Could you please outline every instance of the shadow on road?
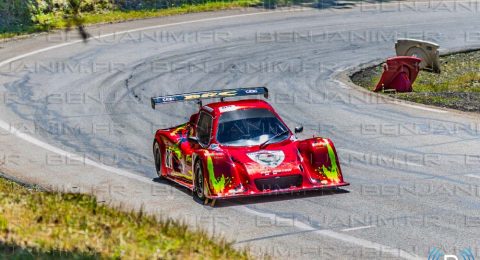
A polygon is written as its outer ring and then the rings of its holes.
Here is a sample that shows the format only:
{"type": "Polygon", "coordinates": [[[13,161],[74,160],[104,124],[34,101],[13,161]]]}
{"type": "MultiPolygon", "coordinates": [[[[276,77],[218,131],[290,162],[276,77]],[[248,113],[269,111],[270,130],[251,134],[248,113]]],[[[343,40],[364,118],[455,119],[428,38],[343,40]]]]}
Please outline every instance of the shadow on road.
{"type": "MultiPolygon", "coordinates": [[[[317,197],[333,195],[337,195],[346,193],[350,193],[350,191],[344,189],[338,188],[329,188],[327,189],[318,190],[302,191],[292,192],[279,194],[259,195],[248,197],[240,198],[222,199],[215,201],[215,207],[230,207],[234,206],[243,205],[272,202],[288,200],[294,200],[317,197]]],[[[172,186],[189,196],[192,196],[194,201],[199,204],[203,205],[205,201],[200,201],[194,196],[193,196],[192,191],[172,181],[165,179],[155,178],[151,180],[156,183],[159,183],[172,186]]]]}
{"type": "Polygon", "coordinates": [[[400,2],[403,1],[409,1],[407,0],[367,0],[369,1],[361,0],[314,0],[310,1],[306,0],[264,0],[264,5],[271,6],[271,2],[278,3],[278,6],[302,6],[315,8],[320,9],[350,9],[360,4],[365,4],[386,3],[396,1],[400,2]]]}
{"type": "MultiPolygon", "coordinates": [[[[303,199],[307,198],[324,196],[344,194],[350,191],[340,188],[329,188],[327,189],[318,190],[302,191],[292,192],[280,194],[275,194],[255,196],[240,198],[236,198],[221,200],[217,200],[214,207],[227,207],[252,204],[274,202],[278,201],[293,200],[303,199]]],[[[172,186],[189,196],[192,196],[196,203],[203,205],[205,201],[201,201],[193,197],[192,191],[172,181],[165,179],[155,178],[151,180],[156,183],[159,183],[172,186]]]]}
{"type": "Polygon", "coordinates": [[[335,189],[330,189],[316,190],[295,192],[257,196],[241,198],[222,200],[217,200],[215,207],[227,207],[244,205],[273,202],[282,201],[296,200],[315,197],[344,194],[350,192],[347,190],[339,188],[335,189]]]}

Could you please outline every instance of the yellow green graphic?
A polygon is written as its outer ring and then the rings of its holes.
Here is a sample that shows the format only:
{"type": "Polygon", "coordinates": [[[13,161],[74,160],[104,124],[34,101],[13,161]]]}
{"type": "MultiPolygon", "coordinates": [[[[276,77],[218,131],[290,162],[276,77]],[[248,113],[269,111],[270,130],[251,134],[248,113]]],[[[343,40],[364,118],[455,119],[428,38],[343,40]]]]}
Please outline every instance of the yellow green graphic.
{"type": "Polygon", "coordinates": [[[187,129],[187,123],[183,124],[182,124],[176,127],[171,133],[172,136],[179,134],[180,131],[183,131],[187,129]]]}
{"type": "Polygon", "coordinates": [[[172,151],[173,152],[174,152],[178,159],[181,159],[182,157],[182,153],[180,149],[177,144],[173,144],[172,146],[168,146],[167,149],[168,150],[172,151]]]}
{"type": "Polygon", "coordinates": [[[207,168],[212,185],[215,193],[218,193],[224,190],[225,186],[225,178],[223,174],[222,174],[221,178],[217,180],[216,176],[215,178],[213,162],[211,156],[207,156],[207,168]]]}
{"type": "Polygon", "coordinates": [[[184,178],[190,180],[194,179],[192,177],[192,172],[190,171],[188,171],[188,174],[184,174],[180,172],[178,172],[172,171],[171,174],[173,176],[184,178]]]}
{"type": "Polygon", "coordinates": [[[182,135],[181,131],[183,131],[187,129],[187,124],[184,124],[177,126],[171,133],[172,136],[179,135],[179,141],[170,146],[167,147],[167,150],[174,152],[178,159],[181,159],[182,157],[182,152],[180,148],[180,145],[187,139],[182,135]]]}
{"type": "Polygon", "coordinates": [[[337,165],[336,161],[336,157],[332,147],[331,147],[330,143],[326,140],[325,140],[329,158],[331,165],[330,169],[324,166],[326,165],[323,165],[322,167],[322,171],[325,176],[330,180],[338,183],[339,181],[339,174],[337,165]]]}

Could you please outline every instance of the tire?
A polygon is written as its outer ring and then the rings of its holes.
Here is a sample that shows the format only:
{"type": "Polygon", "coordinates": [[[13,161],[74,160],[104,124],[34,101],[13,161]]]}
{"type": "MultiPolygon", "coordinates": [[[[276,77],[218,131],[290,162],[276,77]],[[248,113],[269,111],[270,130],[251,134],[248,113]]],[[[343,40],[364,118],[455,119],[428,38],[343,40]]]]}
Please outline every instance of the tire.
{"type": "Polygon", "coordinates": [[[162,167],[162,156],[160,147],[157,141],[154,141],[153,149],[153,153],[155,162],[155,166],[157,174],[160,179],[164,178],[163,177],[161,173],[162,167]]]}
{"type": "Polygon", "coordinates": [[[205,188],[205,182],[204,184],[205,179],[203,173],[203,169],[202,164],[200,160],[197,160],[195,164],[194,170],[195,174],[195,179],[194,188],[193,192],[195,197],[202,201],[204,201],[206,198],[204,190],[205,188]]]}

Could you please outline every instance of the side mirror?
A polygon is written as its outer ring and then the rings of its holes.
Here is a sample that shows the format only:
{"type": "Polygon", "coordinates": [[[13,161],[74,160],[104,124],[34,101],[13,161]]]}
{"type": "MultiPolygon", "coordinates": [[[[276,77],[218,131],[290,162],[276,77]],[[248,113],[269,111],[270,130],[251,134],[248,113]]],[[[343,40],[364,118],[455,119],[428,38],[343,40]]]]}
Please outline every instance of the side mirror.
{"type": "Polygon", "coordinates": [[[303,132],[303,126],[302,125],[295,127],[295,129],[294,130],[295,134],[303,132]]]}

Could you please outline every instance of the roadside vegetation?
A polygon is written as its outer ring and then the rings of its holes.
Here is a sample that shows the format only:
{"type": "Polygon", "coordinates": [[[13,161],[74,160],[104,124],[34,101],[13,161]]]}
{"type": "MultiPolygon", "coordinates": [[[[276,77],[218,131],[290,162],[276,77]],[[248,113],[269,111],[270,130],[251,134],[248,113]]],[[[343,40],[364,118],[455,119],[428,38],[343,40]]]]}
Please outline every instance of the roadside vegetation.
{"type": "Polygon", "coordinates": [[[19,35],[38,32],[75,27],[92,24],[114,22],[146,18],[198,12],[221,10],[261,5],[263,2],[260,0],[204,0],[200,1],[190,0],[2,0],[0,3],[0,39],[8,38],[19,35]]]}
{"type": "MultiPolygon", "coordinates": [[[[393,97],[424,104],[457,109],[464,111],[480,112],[480,51],[474,51],[450,54],[440,57],[441,69],[441,73],[437,74],[426,71],[421,71],[413,85],[413,92],[407,93],[387,94],[393,97]]],[[[354,74],[351,78],[354,83],[362,87],[372,90],[379,80],[382,72],[382,65],[368,68],[354,74]]]]}
{"type": "Polygon", "coordinates": [[[229,243],[222,240],[210,238],[206,233],[190,231],[187,226],[171,220],[158,220],[141,212],[124,212],[118,209],[106,206],[96,201],[95,197],[89,195],[53,193],[24,187],[13,182],[0,178],[0,259],[89,259],[96,258],[153,259],[249,259],[248,253],[236,251],[229,243]]]}

